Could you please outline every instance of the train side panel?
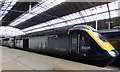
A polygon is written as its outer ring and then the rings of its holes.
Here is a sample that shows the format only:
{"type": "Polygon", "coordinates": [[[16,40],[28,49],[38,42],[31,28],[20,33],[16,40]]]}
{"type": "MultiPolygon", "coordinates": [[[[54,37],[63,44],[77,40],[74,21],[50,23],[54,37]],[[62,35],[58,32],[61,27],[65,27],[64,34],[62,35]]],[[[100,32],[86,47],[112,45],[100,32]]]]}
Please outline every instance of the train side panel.
{"type": "Polygon", "coordinates": [[[49,36],[45,36],[33,37],[29,38],[29,49],[37,51],[46,53],[55,54],[55,52],[61,54],[59,52],[67,53],[65,52],[69,50],[69,37],[66,35],[59,36],[57,35],[51,35],[49,36]]]}
{"type": "Polygon", "coordinates": [[[43,49],[47,46],[45,42],[46,42],[47,39],[45,38],[48,36],[42,36],[40,37],[33,37],[29,38],[29,49],[34,50],[39,50],[43,49]]]}
{"type": "Polygon", "coordinates": [[[69,36],[67,35],[59,35],[61,36],[57,35],[56,36],[48,37],[48,44],[47,42],[48,46],[47,48],[50,52],[51,50],[51,53],[59,55],[67,55],[69,51],[70,46],[69,48],[70,44],[69,46],[69,36]]]}

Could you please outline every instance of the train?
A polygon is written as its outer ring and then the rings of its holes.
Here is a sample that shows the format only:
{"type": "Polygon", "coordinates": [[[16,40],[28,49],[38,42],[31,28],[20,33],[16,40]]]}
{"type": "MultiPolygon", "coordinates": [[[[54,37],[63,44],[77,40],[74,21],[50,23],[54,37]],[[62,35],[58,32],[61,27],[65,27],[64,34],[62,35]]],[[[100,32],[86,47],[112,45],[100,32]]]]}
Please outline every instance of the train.
{"type": "MultiPolygon", "coordinates": [[[[108,41],[112,44],[115,49],[120,53],[120,26],[116,26],[111,29],[109,30],[100,30],[99,33],[105,37],[106,37],[108,41]]],[[[118,58],[118,61],[120,61],[120,55],[118,58]]]]}
{"type": "Polygon", "coordinates": [[[60,56],[64,56],[81,60],[85,61],[86,62],[90,62],[87,64],[97,65],[95,66],[100,66],[104,67],[112,63],[119,55],[118,51],[99,33],[98,34],[97,30],[90,26],[86,25],[78,25],[73,27],[69,29],[68,28],[68,32],[64,34],[53,34],[43,35],[35,37],[17,37],[17,36],[10,39],[3,39],[2,44],[2,45],[16,48],[15,47],[28,50],[36,51],[42,53],[50,54],[60,56]],[[8,44],[10,45],[5,45],[8,44]]]}

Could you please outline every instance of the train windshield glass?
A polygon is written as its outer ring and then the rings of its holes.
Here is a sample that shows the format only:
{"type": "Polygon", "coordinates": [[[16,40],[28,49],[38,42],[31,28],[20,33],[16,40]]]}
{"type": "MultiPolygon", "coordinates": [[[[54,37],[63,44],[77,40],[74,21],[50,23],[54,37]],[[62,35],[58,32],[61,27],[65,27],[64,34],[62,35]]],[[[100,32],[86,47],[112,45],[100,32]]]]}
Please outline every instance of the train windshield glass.
{"type": "Polygon", "coordinates": [[[94,32],[96,36],[102,40],[103,41],[107,41],[102,35],[97,32],[94,32]]]}

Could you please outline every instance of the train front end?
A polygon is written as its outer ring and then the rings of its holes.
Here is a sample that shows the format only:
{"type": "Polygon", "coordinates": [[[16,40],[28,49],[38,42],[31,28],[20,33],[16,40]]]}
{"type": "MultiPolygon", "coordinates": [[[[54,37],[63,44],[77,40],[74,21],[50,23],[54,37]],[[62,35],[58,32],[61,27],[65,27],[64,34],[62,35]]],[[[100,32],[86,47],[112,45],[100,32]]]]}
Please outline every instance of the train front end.
{"type": "MultiPolygon", "coordinates": [[[[106,66],[113,62],[118,56],[119,54],[115,48],[105,39],[104,38],[101,34],[98,33],[95,29],[90,26],[84,25],[79,25],[81,26],[77,26],[70,29],[70,31],[72,39],[74,38],[72,37],[76,34],[75,33],[79,34],[77,36],[78,41],[77,39],[78,46],[77,44],[77,46],[78,54],[83,58],[87,60],[92,64],[99,66],[106,66]]],[[[72,45],[72,49],[73,47],[75,48],[73,43],[72,45]]],[[[72,40],[72,41],[76,41],[74,40],[76,39],[72,40]]]]}
{"type": "MultiPolygon", "coordinates": [[[[94,45],[94,47],[98,48],[94,50],[96,50],[96,54],[99,54],[96,56],[99,56],[95,58],[97,59],[98,58],[100,62],[98,63],[102,63],[104,67],[105,66],[108,65],[114,61],[118,56],[119,54],[117,50],[105,39],[102,35],[97,32],[91,31],[93,30],[86,30],[89,35],[91,36],[94,41],[90,42],[93,43],[94,43],[95,47],[94,45]],[[96,42],[98,45],[95,44],[96,42]]],[[[93,49],[94,49],[94,48],[93,47],[93,49]]]]}

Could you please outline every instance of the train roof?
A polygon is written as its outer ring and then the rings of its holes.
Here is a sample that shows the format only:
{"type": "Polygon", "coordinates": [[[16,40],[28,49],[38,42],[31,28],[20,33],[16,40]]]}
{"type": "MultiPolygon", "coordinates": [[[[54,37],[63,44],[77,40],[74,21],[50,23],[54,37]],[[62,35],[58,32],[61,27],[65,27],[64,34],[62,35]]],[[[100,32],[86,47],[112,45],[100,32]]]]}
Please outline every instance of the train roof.
{"type": "Polygon", "coordinates": [[[77,29],[83,30],[87,30],[98,31],[92,27],[88,25],[79,25],[75,26],[68,30],[79,30],[77,29]]]}

